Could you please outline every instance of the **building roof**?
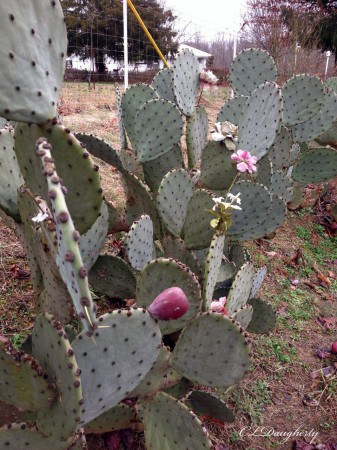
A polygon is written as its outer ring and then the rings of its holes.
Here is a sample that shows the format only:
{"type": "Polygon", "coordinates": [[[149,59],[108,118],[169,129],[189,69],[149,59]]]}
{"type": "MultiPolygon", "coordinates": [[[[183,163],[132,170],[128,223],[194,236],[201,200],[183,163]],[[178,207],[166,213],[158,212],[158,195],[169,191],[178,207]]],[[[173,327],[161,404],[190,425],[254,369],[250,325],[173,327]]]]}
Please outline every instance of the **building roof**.
{"type": "Polygon", "coordinates": [[[212,56],[212,54],[211,54],[185,44],[180,44],[179,47],[179,51],[184,50],[182,49],[187,49],[193,52],[194,54],[197,58],[207,58],[212,56]]]}

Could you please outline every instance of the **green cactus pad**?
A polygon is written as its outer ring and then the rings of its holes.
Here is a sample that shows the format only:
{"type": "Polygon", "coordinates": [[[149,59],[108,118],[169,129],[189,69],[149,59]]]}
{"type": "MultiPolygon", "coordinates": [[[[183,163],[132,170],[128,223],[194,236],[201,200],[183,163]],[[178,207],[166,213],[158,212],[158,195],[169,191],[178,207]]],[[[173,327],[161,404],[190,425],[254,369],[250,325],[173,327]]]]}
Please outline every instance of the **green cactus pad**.
{"type": "Polygon", "coordinates": [[[176,57],[173,68],[173,88],[176,102],[179,108],[187,117],[194,113],[196,107],[199,84],[200,72],[199,63],[195,55],[190,51],[185,49],[180,51],[176,57]]]}
{"type": "Polygon", "coordinates": [[[58,170],[58,174],[62,179],[68,190],[67,199],[69,210],[79,232],[83,233],[88,230],[98,217],[103,199],[99,176],[97,171],[98,167],[93,164],[88,153],[81,146],[79,142],[69,130],[60,125],[53,125],[49,123],[44,126],[17,124],[15,128],[15,150],[19,165],[27,187],[36,195],[40,195],[47,199],[47,187],[44,179],[41,175],[41,163],[34,153],[36,141],[41,137],[46,137],[53,148],[53,157],[58,170]]]}
{"type": "Polygon", "coordinates": [[[292,199],[293,191],[292,185],[292,181],[290,177],[282,171],[275,171],[271,177],[271,182],[269,190],[271,193],[276,195],[280,197],[287,203],[292,199]]]}
{"type": "Polygon", "coordinates": [[[14,144],[13,133],[10,129],[0,129],[0,165],[1,169],[0,180],[0,208],[4,210],[6,214],[13,218],[17,222],[21,221],[17,203],[17,191],[20,186],[24,184],[13,148],[14,144]]]}
{"type": "Polygon", "coordinates": [[[277,318],[276,313],[271,306],[262,300],[258,298],[248,300],[250,301],[247,303],[253,307],[253,316],[249,325],[246,330],[251,333],[264,334],[273,331],[275,327],[277,318]]]}
{"type": "Polygon", "coordinates": [[[260,85],[268,81],[276,81],[277,72],[274,60],[268,53],[260,49],[251,48],[241,52],[235,59],[232,64],[230,70],[230,79],[235,95],[249,95],[260,85]]]}
{"type": "Polygon", "coordinates": [[[334,178],[337,174],[337,151],[328,147],[326,148],[317,148],[307,153],[296,163],[292,172],[292,176],[293,180],[307,184],[312,183],[319,183],[334,178]]]}
{"type": "Polygon", "coordinates": [[[182,169],[172,169],[163,179],[158,190],[157,203],[157,207],[162,220],[167,229],[175,236],[180,236],[184,223],[187,211],[188,203],[193,194],[193,186],[192,181],[188,173],[182,169]]]}
{"type": "Polygon", "coordinates": [[[225,236],[215,234],[211,242],[210,247],[208,253],[206,257],[204,273],[203,282],[203,289],[202,293],[203,301],[203,310],[206,311],[210,308],[211,301],[212,303],[214,289],[217,282],[218,277],[221,264],[223,256],[223,252],[225,240],[225,236]]]}
{"type": "Polygon", "coordinates": [[[126,171],[130,172],[135,175],[142,180],[144,180],[144,176],[142,164],[138,161],[137,157],[134,151],[129,149],[122,149],[119,153],[120,158],[122,162],[123,166],[126,171]]]}
{"type": "Polygon", "coordinates": [[[127,187],[129,195],[133,198],[136,208],[136,218],[132,222],[140,217],[142,213],[149,215],[153,223],[154,235],[156,239],[161,239],[162,235],[162,227],[158,212],[150,191],[147,185],[134,175],[130,173],[124,173],[122,175],[127,187]]]}
{"type": "Polygon", "coordinates": [[[251,305],[246,305],[241,307],[230,316],[244,329],[248,329],[247,328],[252,319],[253,313],[253,309],[251,305]]]}
{"type": "Polygon", "coordinates": [[[120,158],[119,153],[106,142],[98,137],[91,134],[90,135],[81,133],[77,133],[75,136],[87,149],[87,150],[91,155],[100,159],[120,171],[124,171],[124,168],[120,158]]]}
{"type": "Polygon", "coordinates": [[[214,229],[210,225],[213,216],[207,211],[212,209],[214,203],[212,200],[212,195],[208,190],[200,189],[194,192],[188,204],[186,217],[183,229],[183,238],[186,244],[186,247],[190,249],[203,249],[209,246],[214,233],[214,229]]]}
{"type": "Polygon", "coordinates": [[[331,77],[326,80],[325,81],[325,86],[332,89],[337,92],[337,77],[331,77]]]}
{"type": "Polygon", "coordinates": [[[123,149],[127,149],[127,141],[125,129],[123,120],[122,103],[122,98],[118,84],[116,84],[115,87],[116,105],[118,124],[118,129],[120,144],[120,148],[123,149]]]}
{"type": "Polygon", "coordinates": [[[309,119],[302,123],[292,126],[292,136],[295,141],[301,143],[306,141],[310,141],[328,130],[333,124],[337,119],[337,94],[334,90],[330,89],[325,89],[324,96],[324,102],[320,111],[319,111],[309,119]]]}
{"type": "Polygon", "coordinates": [[[169,367],[169,359],[172,353],[164,345],[160,349],[158,356],[153,366],[150,370],[145,377],[134,390],[132,390],[128,396],[129,398],[142,397],[152,396],[158,391],[165,385],[165,377],[169,367]]]}
{"type": "Polygon", "coordinates": [[[244,108],[249,97],[244,95],[237,95],[232,98],[228,99],[222,107],[217,117],[216,122],[221,122],[228,121],[238,127],[244,108]]]}
{"type": "Polygon", "coordinates": [[[289,166],[289,159],[293,141],[291,135],[289,131],[285,126],[281,126],[281,128],[275,139],[275,140],[268,153],[268,156],[271,161],[273,165],[274,170],[282,169],[289,166]]]}
{"type": "Polygon", "coordinates": [[[136,115],[135,122],[135,129],[136,133],[135,144],[135,148],[138,158],[141,163],[153,160],[163,155],[172,149],[173,146],[179,143],[182,134],[183,124],[182,116],[178,108],[173,103],[163,99],[155,99],[147,102],[141,107],[136,115]]]}
{"type": "Polygon", "coordinates": [[[204,417],[210,419],[215,419],[223,423],[231,423],[235,421],[235,417],[231,409],[228,408],[225,402],[215,395],[211,393],[207,392],[194,390],[189,394],[187,398],[188,404],[190,404],[193,411],[199,416],[204,417]]]}
{"type": "Polygon", "coordinates": [[[95,264],[91,269],[89,273],[89,281],[95,291],[113,298],[127,299],[131,298],[135,298],[136,282],[135,276],[127,262],[117,256],[107,255],[100,255],[95,264]]]}
{"type": "Polygon", "coordinates": [[[173,88],[173,73],[172,69],[164,69],[159,71],[154,77],[151,85],[156,91],[161,98],[174,102],[175,98],[173,88]]]}
{"type": "Polygon", "coordinates": [[[229,281],[233,278],[236,273],[237,269],[235,264],[234,263],[227,260],[223,257],[219,270],[218,276],[216,282],[216,287],[217,289],[222,287],[228,285],[228,281],[229,281]]]}
{"type": "Polygon", "coordinates": [[[55,397],[56,393],[49,385],[49,381],[47,380],[39,362],[29,355],[17,353],[9,354],[0,347],[0,400],[10,405],[16,406],[22,410],[35,411],[41,408],[48,408],[55,397]]]}
{"type": "Polygon", "coordinates": [[[181,147],[177,144],[172,147],[172,149],[168,152],[163,155],[153,160],[146,162],[142,164],[144,172],[144,177],[147,184],[153,192],[157,192],[163,178],[170,170],[182,168],[184,165],[182,151],[181,147]]]}
{"type": "Polygon", "coordinates": [[[3,63],[0,75],[0,115],[12,120],[33,123],[43,123],[56,116],[56,107],[62,85],[67,51],[67,42],[66,29],[61,6],[59,1],[50,1],[38,0],[33,3],[29,0],[11,2],[1,2],[0,13],[0,28],[2,32],[0,58],[3,63]]]}
{"type": "Polygon", "coordinates": [[[122,116],[125,127],[133,149],[135,148],[135,143],[138,138],[137,133],[135,127],[135,123],[136,115],[141,106],[147,102],[153,99],[157,99],[158,95],[155,90],[151,87],[145,84],[137,84],[128,88],[124,94],[122,100],[122,116]]]}
{"type": "Polygon", "coordinates": [[[262,284],[267,272],[267,268],[265,265],[257,270],[253,278],[253,282],[252,287],[250,294],[250,298],[255,298],[262,284]]]}
{"type": "Polygon", "coordinates": [[[74,356],[74,353],[60,322],[56,321],[48,314],[38,316],[32,334],[32,348],[33,354],[39,361],[43,368],[50,376],[50,381],[55,382],[58,394],[58,399],[51,405],[38,411],[37,428],[44,434],[49,437],[59,440],[65,440],[73,436],[80,420],[82,408],[82,392],[80,374],[81,373],[74,356]]]}
{"type": "Polygon", "coordinates": [[[305,74],[300,74],[289,79],[282,88],[282,94],[284,102],[283,122],[286,126],[290,126],[307,121],[309,119],[320,110],[324,102],[324,84],[316,77],[305,74]]]}
{"type": "Polygon", "coordinates": [[[45,436],[29,423],[15,423],[6,427],[0,428],[0,449],[19,450],[27,448],[37,450],[44,450],[48,449],[57,450],[63,450],[68,449],[71,444],[71,439],[62,442],[45,436]]]}
{"type": "Polygon", "coordinates": [[[150,262],[153,258],[153,225],[151,219],[147,214],[143,214],[132,226],[125,238],[125,248],[128,259],[132,268],[138,271],[142,270],[145,265],[150,262]]]}
{"type": "Polygon", "coordinates": [[[237,174],[237,169],[231,158],[233,154],[226,146],[224,143],[216,142],[208,142],[203,150],[201,160],[201,174],[200,181],[207,189],[218,190],[228,189],[231,185],[237,174]]]}
{"type": "Polygon", "coordinates": [[[284,223],[287,211],[287,207],[285,201],[279,197],[275,195],[271,195],[271,209],[266,214],[262,222],[254,228],[248,230],[236,235],[231,236],[233,240],[242,242],[242,241],[262,238],[263,237],[273,232],[280,226],[284,223]]]}
{"type": "Polygon", "coordinates": [[[64,195],[64,187],[61,182],[55,169],[54,161],[51,157],[51,147],[43,137],[36,143],[36,153],[39,155],[48,186],[48,194],[52,206],[53,216],[57,240],[57,246],[56,263],[62,278],[67,287],[75,308],[82,321],[84,328],[88,331],[94,328],[95,320],[94,306],[92,300],[88,284],[87,274],[87,270],[83,265],[78,243],[80,236],[74,225],[68,210],[64,195]]]}
{"type": "Polygon", "coordinates": [[[186,140],[188,159],[190,169],[191,168],[197,166],[198,162],[201,157],[203,149],[205,146],[207,141],[208,127],[208,118],[207,113],[204,107],[197,107],[191,116],[187,117],[186,126],[186,140]]]}
{"type": "Polygon", "coordinates": [[[196,383],[207,386],[216,387],[227,387],[236,383],[241,380],[251,365],[249,354],[249,347],[243,336],[243,331],[233,322],[228,318],[220,314],[204,313],[198,316],[189,324],[183,330],[177,342],[171,358],[171,366],[188,379],[196,383]]]}
{"type": "Polygon", "coordinates": [[[156,395],[152,400],[145,403],[144,414],[144,423],[145,443],[147,450],[187,450],[191,449],[196,450],[209,450],[213,447],[206,431],[203,427],[199,419],[189,410],[187,406],[169,395],[162,392],[156,395]]]}
{"type": "Polygon", "coordinates": [[[192,252],[186,249],[185,243],[183,240],[169,236],[167,236],[162,240],[162,245],[164,250],[164,254],[166,258],[172,258],[176,260],[181,262],[187,266],[188,266],[191,271],[198,276],[201,276],[201,268],[197,258],[192,252]]]}
{"type": "Polygon", "coordinates": [[[250,262],[246,262],[240,269],[237,273],[234,280],[228,295],[227,300],[226,307],[230,315],[243,306],[245,306],[249,298],[252,287],[254,275],[254,265],[250,262]]]}
{"type": "Polygon", "coordinates": [[[159,321],[162,334],[169,334],[181,329],[193,319],[200,310],[201,302],[201,290],[196,277],[185,265],[177,261],[163,258],[159,258],[149,263],[140,273],[137,280],[137,293],[136,297],[138,306],[146,307],[150,305],[161,292],[171,287],[178,287],[182,289],[186,296],[189,302],[189,308],[183,316],[175,320],[163,321],[159,321]]]}
{"type": "Polygon", "coordinates": [[[328,130],[320,135],[316,140],[320,145],[331,145],[336,147],[337,145],[337,120],[328,130]]]}
{"type": "Polygon", "coordinates": [[[91,421],[114,406],[134,389],[150,370],[157,357],[161,340],[161,335],[158,325],[145,310],[133,308],[129,310],[116,310],[99,318],[98,328],[91,337],[82,332],[72,343],[78,363],[82,370],[81,376],[84,402],[84,408],[82,414],[82,425],[91,421]]]}
{"type": "Polygon", "coordinates": [[[229,255],[229,260],[233,262],[238,269],[239,269],[247,262],[251,260],[250,254],[248,252],[242,245],[238,243],[235,243],[231,245],[229,255]]]}
{"type": "Polygon", "coordinates": [[[278,86],[273,83],[267,82],[255,89],[248,99],[239,124],[238,149],[248,150],[252,156],[256,156],[258,160],[267,153],[269,149],[273,144],[279,132],[281,125],[283,104],[281,92],[278,86]]]}
{"type": "Polygon", "coordinates": [[[108,233],[109,223],[109,213],[107,204],[103,202],[99,216],[91,227],[86,233],[82,234],[79,240],[79,247],[81,254],[82,260],[85,267],[89,270],[95,263],[105,242],[106,237],[108,233]]]}
{"type": "Polygon", "coordinates": [[[269,152],[268,154],[264,156],[259,160],[257,172],[254,178],[255,183],[258,183],[263,185],[269,189],[270,187],[272,172],[273,170],[272,163],[269,157],[269,152]]]}
{"type": "MultiPolygon", "coordinates": [[[[37,303],[37,312],[49,311],[59,320],[63,322],[70,320],[70,314],[71,298],[57,268],[54,241],[55,234],[49,231],[43,222],[40,224],[41,230],[30,220],[40,212],[35,199],[28,190],[21,190],[18,195],[18,204],[21,218],[23,223],[22,227],[24,234],[23,246],[26,250],[31,270],[32,283],[36,290],[37,295],[41,294],[37,303]]],[[[43,210],[45,204],[40,199],[40,204],[43,210]]]]}
{"type": "Polygon", "coordinates": [[[248,181],[240,181],[235,184],[231,190],[231,192],[234,196],[241,192],[241,204],[242,210],[233,210],[231,217],[233,222],[228,231],[229,236],[240,234],[253,228],[264,222],[267,214],[269,214],[271,207],[271,195],[265,186],[248,181]]]}
{"type": "Polygon", "coordinates": [[[113,407],[92,421],[85,425],[84,430],[86,434],[100,434],[122,429],[131,428],[136,422],[136,415],[134,410],[129,406],[125,404],[118,404],[113,407]]]}

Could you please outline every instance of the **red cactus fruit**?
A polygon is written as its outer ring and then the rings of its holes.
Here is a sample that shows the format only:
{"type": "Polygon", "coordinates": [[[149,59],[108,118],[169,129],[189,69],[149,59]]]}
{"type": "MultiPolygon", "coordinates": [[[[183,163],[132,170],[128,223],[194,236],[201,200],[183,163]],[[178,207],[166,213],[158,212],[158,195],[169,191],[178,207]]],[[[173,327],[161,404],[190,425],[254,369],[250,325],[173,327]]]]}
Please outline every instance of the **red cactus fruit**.
{"type": "Polygon", "coordinates": [[[148,308],[148,312],[152,315],[153,318],[161,320],[174,320],[179,318],[185,314],[189,307],[189,303],[187,298],[184,292],[178,287],[172,287],[165,290],[158,295],[148,308]]]}
{"type": "Polygon", "coordinates": [[[335,354],[337,354],[337,341],[336,341],[332,343],[331,348],[331,352],[335,354]]]}

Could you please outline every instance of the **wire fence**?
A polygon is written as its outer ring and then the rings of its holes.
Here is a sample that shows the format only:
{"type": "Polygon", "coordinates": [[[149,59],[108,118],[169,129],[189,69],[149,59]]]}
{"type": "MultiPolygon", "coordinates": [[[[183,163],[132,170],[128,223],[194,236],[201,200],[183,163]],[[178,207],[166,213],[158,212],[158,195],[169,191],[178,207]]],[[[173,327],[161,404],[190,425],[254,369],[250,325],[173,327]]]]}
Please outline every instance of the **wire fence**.
{"type": "MultiPolygon", "coordinates": [[[[83,22],[68,26],[69,45],[64,84],[61,101],[65,110],[70,103],[73,109],[108,108],[109,100],[114,94],[114,87],[116,83],[123,85],[125,72],[128,72],[129,83],[150,83],[155,74],[161,69],[163,65],[134,15],[128,15],[128,67],[124,65],[122,0],[110,0],[111,14],[95,12],[93,16],[85,18],[86,25],[83,29],[83,22]],[[105,70],[101,70],[103,62],[105,70]]],[[[183,13],[184,12],[172,10],[177,17],[173,27],[176,34],[174,38],[177,42],[185,43],[209,55],[200,59],[200,67],[213,69],[222,84],[228,83],[228,71],[233,58],[235,43],[237,52],[252,46],[244,30],[235,33],[231,30],[183,13]]],[[[332,76],[337,73],[331,58],[328,68],[326,55],[318,51],[310,51],[299,48],[289,48],[285,47],[278,61],[280,82],[295,74],[304,72],[323,77],[327,68],[327,76],[332,76]]],[[[156,42],[160,50],[167,48],[167,34],[158,32],[158,23],[165,20],[157,14],[149,14],[148,9],[137,6],[138,13],[144,20],[151,35],[156,36],[156,42]]],[[[164,54],[170,60],[174,55],[164,54]]]]}

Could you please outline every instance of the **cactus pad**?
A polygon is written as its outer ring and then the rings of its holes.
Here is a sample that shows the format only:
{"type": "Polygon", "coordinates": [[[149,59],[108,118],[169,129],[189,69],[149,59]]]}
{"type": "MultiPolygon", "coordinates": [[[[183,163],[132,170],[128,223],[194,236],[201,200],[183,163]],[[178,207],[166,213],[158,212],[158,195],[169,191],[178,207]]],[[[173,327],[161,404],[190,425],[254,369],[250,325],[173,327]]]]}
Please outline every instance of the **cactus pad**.
{"type": "Polygon", "coordinates": [[[254,275],[254,265],[250,262],[246,262],[240,269],[237,273],[234,280],[229,293],[227,299],[226,307],[230,315],[243,306],[247,303],[252,287],[254,275]]]}
{"type": "Polygon", "coordinates": [[[278,134],[277,135],[275,140],[268,153],[268,156],[272,163],[275,170],[282,169],[289,166],[289,159],[293,141],[291,135],[289,131],[286,127],[282,126],[278,134]]]}
{"type": "Polygon", "coordinates": [[[132,226],[125,238],[125,248],[128,259],[134,270],[142,270],[143,267],[153,259],[153,225],[149,215],[143,214],[132,226]]]}
{"type": "Polygon", "coordinates": [[[151,87],[145,84],[137,84],[132,86],[127,89],[123,96],[121,105],[122,109],[122,116],[125,128],[134,150],[135,142],[137,139],[137,134],[135,128],[135,124],[136,114],[143,104],[152,99],[157,99],[158,95],[155,90],[151,87]]]}
{"type": "Polygon", "coordinates": [[[50,376],[50,380],[56,383],[58,395],[58,399],[51,405],[38,411],[37,428],[47,436],[59,440],[65,440],[73,436],[80,420],[82,408],[82,392],[80,376],[80,370],[73,355],[73,351],[60,322],[53,320],[52,316],[45,314],[37,318],[32,334],[32,350],[33,354],[39,361],[43,368],[50,376]]]}
{"type": "Polygon", "coordinates": [[[180,336],[172,353],[171,366],[188,379],[196,383],[207,386],[218,387],[227,387],[236,383],[241,380],[251,364],[248,345],[244,338],[243,333],[238,326],[225,316],[218,314],[204,313],[199,315],[189,324],[185,327],[180,336]]]}
{"type": "Polygon", "coordinates": [[[154,88],[161,98],[174,102],[175,100],[173,89],[173,73],[172,69],[166,69],[160,70],[154,77],[151,86],[154,88]]]}
{"type": "Polygon", "coordinates": [[[84,403],[84,408],[82,414],[82,424],[86,424],[114,406],[131,392],[145,376],[151,368],[157,357],[161,340],[161,334],[158,326],[148,313],[141,309],[133,308],[129,310],[118,310],[100,317],[98,323],[98,328],[90,338],[83,331],[72,343],[78,363],[82,370],[81,374],[84,403]]]}
{"type": "Polygon", "coordinates": [[[171,237],[172,236],[167,236],[163,239],[162,244],[164,251],[164,256],[167,258],[172,258],[185,264],[192,272],[198,276],[201,275],[201,268],[197,258],[191,251],[187,250],[184,241],[180,239],[171,237]]]}
{"type": "Polygon", "coordinates": [[[158,190],[157,203],[157,207],[162,220],[166,227],[173,235],[178,236],[180,235],[185,220],[187,209],[187,205],[193,194],[193,187],[191,179],[188,173],[182,169],[173,169],[164,177],[158,190]]]}
{"type": "Polygon", "coordinates": [[[197,165],[202,153],[202,151],[207,142],[208,124],[208,118],[207,113],[204,107],[197,107],[192,115],[187,118],[186,125],[186,138],[187,150],[189,166],[191,168],[197,166],[197,165]]]}
{"type": "Polygon", "coordinates": [[[281,91],[275,83],[266,82],[258,87],[251,95],[247,101],[239,125],[238,148],[249,151],[251,155],[255,156],[259,159],[266,154],[274,142],[281,126],[283,104],[281,91]]]}
{"type": "Polygon", "coordinates": [[[2,40],[0,52],[0,58],[3,63],[0,75],[0,115],[12,120],[33,123],[43,123],[56,116],[56,107],[62,85],[67,51],[67,44],[66,29],[60,2],[56,1],[37,0],[33,3],[29,0],[8,2],[1,2],[0,11],[0,28],[2,32],[2,40]]]}
{"type": "Polygon", "coordinates": [[[137,136],[135,140],[135,150],[141,163],[156,159],[171,150],[173,146],[179,143],[182,133],[183,125],[182,116],[179,110],[173,103],[163,99],[157,99],[146,102],[139,110],[135,119],[135,130],[137,136]]]}
{"type": "Polygon", "coordinates": [[[194,274],[183,264],[173,260],[163,258],[159,258],[149,263],[141,272],[138,277],[137,284],[137,293],[136,297],[138,306],[148,307],[158,295],[166,289],[173,287],[180,287],[185,294],[189,302],[189,309],[183,316],[175,320],[163,321],[159,321],[160,327],[163,334],[168,334],[181,329],[194,318],[200,310],[201,298],[201,292],[199,284],[194,274]]]}
{"type": "Polygon", "coordinates": [[[36,141],[43,136],[48,138],[48,142],[53,146],[53,157],[58,170],[58,174],[62,179],[68,190],[67,203],[70,213],[78,231],[82,233],[88,230],[98,217],[103,199],[98,170],[89,157],[89,153],[85,151],[79,142],[69,130],[60,125],[53,125],[49,123],[44,126],[17,124],[15,128],[15,150],[19,165],[26,184],[34,195],[40,195],[46,199],[48,198],[46,184],[41,174],[41,164],[34,154],[36,141]]]}
{"type": "Polygon", "coordinates": [[[48,449],[57,450],[63,450],[68,449],[71,443],[71,439],[62,442],[45,436],[29,423],[14,423],[7,427],[0,428],[0,448],[12,450],[17,450],[27,448],[38,450],[44,450],[48,449]]]}
{"type": "Polygon", "coordinates": [[[119,87],[116,83],[115,87],[116,105],[118,124],[118,131],[121,149],[127,149],[127,141],[125,129],[123,120],[122,103],[122,98],[119,87]]]}
{"type": "Polygon", "coordinates": [[[24,184],[24,181],[21,175],[14,150],[13,149],[14,144],[13,133],[10,129],[0,129],[0,164],[1,168],[0,183],[0,208],[4,210],[4,212],[17,221],[20,221],[20,217],[17,202],[17,191],[20,186],[24,184]]]}
{"type": "Polygon", "coordinates": [[[250,298],[255,298],[258,292],[262,285],[262,284],[267,272],[267,268],[265,265],[257,270],[253,278],[253,282],[252,287],[250,294],[250,298]]]}
{"type": "Polygon", "coordinates": [[[182,151],[181,147],[177,144],[172,147],[172,149],[168,152],[163,155],[153,160],[146,162],[142,164],[144,172],[144,177],[147,184],[153,192],[157,192],[163,178],[170,170],[182,168],[184,165],[182,151]]]}
{"type": "Polygon", "coordinates": [[[228,189],[231,185],[237,174],[237,169],[231,158],[233,154],[226,146],[224,143],[214,142],[208,142],[203,150],[201,160],[201,174],[200,181],[207,189],[218,190],[228,189]]]}
{"type": "Polygon", "coordinates": [[[214,230],[210,225],[212,217],[208,210],[212,209],[214,203],[212,200],[212,195],[208,190],[200,189],[194,192],[187,206],[187,212],[182,234],[187,248],[192,249],[203,249],[209,246],[210,243],[213,236],[214,230]]]}
{"type": "Polygon", "coordinates": [[[289,79],[282,88],[282,94],[284,101],[284,109],[283,118],[284,124],[290,126],[307,121],[309,119],[320,110],[324,102],[324,87],[322,82],[316,77],[305,74],[300,74],[289,79]]]}
{"type": "Polygon", "coordinates": [[[271,193],[276,195],[280,197],[287,203],[292,199],[293,190],[292,185],[292,181],[290,177],[282,171],[276,171],[272,174],[270,187],[269,189],[271,193]]]}
{"type": "Polygon", "coordinates": [[[241,307],[236,311],[232,314],[232,318],[238,323],[240,324],[240,325],[243,329],[247,329],[248,326],[251,321],[253,314],[253,309],[251,305],[246,305],[241,307]]]}
{"type": "Polygon", "coordinates": [[[187,399],[192,409],[198,416],[205,417],[209,419],[215,419],[223,423],[229,423],[234,422],[235,418],[233,412],[227,407],[226,403],[215,395],[211,393],[202,391],[198,391],[194,390],[188,395],[187,399]]]}
{"type": "Polygon", "coordinates": [[[227,100],[221,109],[217,117],[216,122],[222,122],[227,121],[231,123],[236,126],[239,124],[242,114],[244,108],[249,97],[242,95],[238,95],[227,100]]]}
{"type": "Polygon", "coordinates": [[[251,48],[243,51],[236,57],[231,66],[230,71],[230,79],[235,95],[249,95],[260,85],[268,81],[276,81],[277,72],[274,60],[268,53],[260,49],[251,48]]]}
{"type": "Polygon", "coordinates": [[[52,390],[38,361],[26,354],[16,354],[15,352],[11,355],[7,353],[0,346],[0,400],[10,405],[16,406],[22,410],[35,411],[41,408],[48,408],[54,398],[56,393],[52,390]]]}
{"type": "Polygon", "coordinates": [[[203,310],[205,311],[209,309],[213,298],[213,294],[215,286],[217,282],[218,277],[223,255],[223,251],[225,239],[225,235],[219,235],[215,234],[211,242],[210,247],[208,253],[206,257],[204,273],[203,282],[203,289],[202,293],[203,299],[203,310]]]}
{"type": "Polygon", "coordinates": [[[123,165],[120,159],[119,152],[112,148],[108,143],[101,139],[95,136],[81,133],[77,133],[75,136],[87,149],[87,150],[91,155],[100,159],[120,171],[124,171],[123,165]]]}
{"type": "Polygon", "coordinates": [[[95,291],[113,298],[118,298],[122,299],[135,298],[136,282],[135,276],[127,262],[117,256],[107,255],[100,255],[95,264],[91,269],[89,273],[89,281],[95,291]]]}
{"type": "Polygon", "coordinates": [[[122,429],[130,428],[136,421],[136,415],[134,410],[129,406],[125,404],[118,404],[113,407],[92,421],[86,424],[84,428],[85,433],[90,434],[100,434],[122,429]]]}
{"type": "Polygon", "coordinates": [[[176,102],[180,110],[187,116],[192,115],[195,111],[199,86],[199,80],[200,74],[199,63],[195,55],[190,50],[182,50],[176,57],[173,68],[173,88],[176,102]]]}
{"type": "Polygon", "coordinates": [[[247,332],[261,334],[270,332],[274,330],[276,323],[277,318],[276,313],[271,306],[262,300],[258,298],[253,298],[255,299],[250,299],[248,303],[253,307],[253,316],[249,325],[247,328],[247,332]]]}
{"type": "Polygon", "coordinates": [[[144,428],[146,449],[155,450],[159,449],[164,450],[210,450],[212,446],[206,431],[197,417],[184,404],[167,394],[160,392],[152,400],[145,403],[144,414],[144,428]]]}
{"type": "Polygon", "coordinates": [[[337,151],[328,147],[326,148],[317,148],[307,153],[296,163],[292,172],[292,178],[296,181],[308,184],[309,183],[318,183],[329,180],[337,175],[337,151]]]}

